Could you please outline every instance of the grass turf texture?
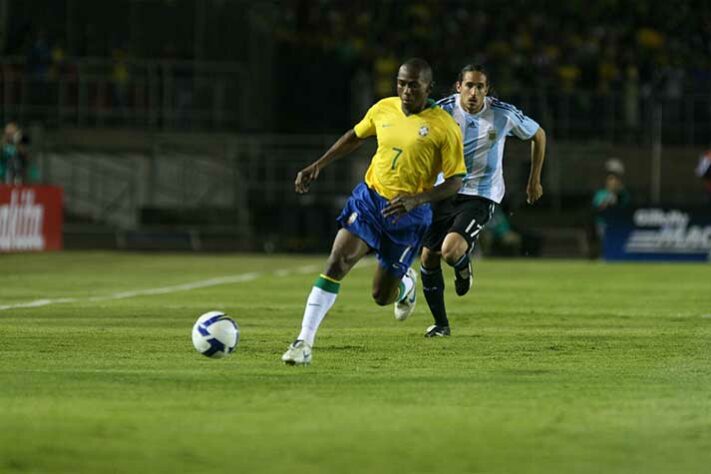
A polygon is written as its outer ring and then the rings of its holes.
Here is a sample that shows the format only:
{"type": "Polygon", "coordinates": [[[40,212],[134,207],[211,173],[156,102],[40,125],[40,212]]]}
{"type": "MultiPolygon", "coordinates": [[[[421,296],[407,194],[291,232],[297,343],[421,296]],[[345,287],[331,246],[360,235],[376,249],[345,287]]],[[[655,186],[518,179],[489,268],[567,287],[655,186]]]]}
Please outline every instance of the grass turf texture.
{"type": "Polygon", "coordinates": [[[344,282],[338,299],[319,332],[312,367],[286,367],[278,359],[298,331],[305,300],[325,258],[93,253],[1,256],[0,306],[48,298],[78,298],[76,302],[0,311],[0,472],[132,472],[265,472],[272,473],[395,472],[628,473],[708,472],[711,461],[711,269],[708,265],[606,264],[585,262],[487,260],[475,263],[475,286],[467,297],[455,298],[451,274],[447,278],[452,338],[424,339],[422,334],[431,321],[420,289],[417,312],[405,324],[394,321],[391,307],[379,308],[369,298],[373,265],[356,268],[344,282]],[[225,310],[241,324],[242,341],[232,358],[211,361],[193,351],[189,331],[198,314],[214,309],[225,310]],[[86,299],[126,291],[161,287],[256,271],[254,280],[187,291],[92,302],[86,299]]]}

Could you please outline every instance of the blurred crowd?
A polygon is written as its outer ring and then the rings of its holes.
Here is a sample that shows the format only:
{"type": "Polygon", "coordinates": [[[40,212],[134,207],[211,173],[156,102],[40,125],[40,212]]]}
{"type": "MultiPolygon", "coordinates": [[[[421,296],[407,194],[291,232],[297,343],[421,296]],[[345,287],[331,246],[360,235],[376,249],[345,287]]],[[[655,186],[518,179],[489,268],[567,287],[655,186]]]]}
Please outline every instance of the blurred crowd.
{"type": "MultiPolygon", "coordinates": [[[[493,1],[433,0],[352,0],[271,0],[255,6],[262,14],[266,11],[283,59],[318,61],[321,68],[334,67],[368,75],[375,98],[391,94],[393,72],[403,58],[413,55],[424,57],[433,63],[441,90],[445,90],[464,62],[487,63],[494,72],[498,94],[507,96],[525,89],[552,89],[570,92],[581,90],[603,93],[634,87],[647,91],[659,86],[664,95],[673,96],[708,85],[711,80],[711,6],[706,2],[635,2],[616,0],[554,2],[530,0],[493,1]]],[[[38,24],[18,31],[17,38],[10,41],[6,55],[25,54],[33,75],[56,74],[71,68],[63,41],[46,34],[38,24]]],[[[129,51],[126,39],[116,39],[101,49],[92,39],[92,46],[80,45],[79,50],[114,58],[117,64],[115,73],[119,82],[127,73],[120,65],[129,53],[140,58],[140,51],[129,51]]],[[[178,39],[167,38],[159,54],[175,59],[175,46],[165,47],[178,39]]],[[[190,51],[185,51],[181,58],[190,59],[190,51]]],[[[318,81],[326,78],[311,77],[318,81]]]]}
{"type": "Polygon", "coordinates": [[[708,85],[711,75],[711,8],[708,4],[692,2],[631,2],[620,0],[550,2],[515,0],[505,2],[467,2],[459,0],[374,1],[294,0],[281,5],[277,31],[280,41],[290,50],[314,57],[327,57],[353,67],[363,67],[374,76],[374,95],[381,96],[391,93],[393,72],[402,58],[412,55],[424,56],[434,64],[437,77],[448,85],[464,63],[471,61],[485,63],[495,72],[497,91],[502,95],[514,94],[521,89],[550,88],[566,91],[585,90],[603,93],[622,89],[632,83],[643,89],[661,86],[663,94],[674,95],[702,84],[708,85]]]}
{"type": "MultiPolygon", "coordinates": [[[[514,0],[508,2],[445,0],[385,1],[293,0],[280,3],[276,32],[280,48],[280,60],[304,87],[302,108],[309,109],[309,97],[320,94],[325,102],[348,112],[348,120],[338,124],[342,127],[359,117],[374,100],[393,94],[395,72],[403,58],[415,55],[426,58],[434,67],[436,84],[433,97],[448,95],[462,65],[472,62],[486,64],[492,74],[493,94],[522,106],[550,126],[549,118],[559,118],[571,125],[587,135],[605,133],[602,123],[614,121],[623,134],[637,140],[650,113],[643,103],[664,102],[665,130],[681,133],[686,129],[681,118],[703,124],[711,119],[711,4],[700,2],[630,2],[619,0],[553,2],[514,0]],[[702,105],[690,111],[683,101],[691,95],[702,105]],[[586,120],[604,115],[604,119],[586,120]]],[[[325,127],[336,122],[332,119],[312,122],[314,127],[325,127]]],[[[290,100],[294,94],[286,92],[281,100],[290,100]]],[[[565,131],[558,128],[557,134],[562,137],[565,131]]]]}
{"type": "MultiPolygon", "coordinates": [[[[193,60],[244,61],[250,72],[270,70],[275,83],[241,83],[237,86],[252,95],[267,95],[273,109],[273,131],[338,131],[352,124],[376,99],[393,94],[395,70],[403,59],[415,55],[429,60],[435,69],[435,99],[449,93],[460,67],[471,62],[487,64],[496,95],[524,108],[552,128],[548,119],[558,119],[556,134],[562,138],[572,128],[590,136],[606,132],[600,123],[615,121],[624,134],[634,136],[644,129],[644,120],[652,115],[644,106],[652,101],[664,101],[665,133],[679,133],[673,140],[698,141],[694,131],[681,121],[711,124],[711,3],[700,1],[671,2],[610,0],[553,2],[540,0],[482,1],[446,0],[267,0],[260,2],[211,0],[203,3],[171,2],[157,9],[149,9],[146,3],[125,1],[113,6],[117,23],[108,29],[76,22],[39,23],[10,29],[5,55],[25,57],[25,72],[33,81],[29,91],[30,103],[55,104],[57,95],[48,84],[58,77],[76,81],[77,65],[71,58],[88,56],[105,60],[100,72],[110,87],[98,89],[89,99],[98,104],[109,104],[121,117],[128,107],[144,108],[149,101],[136,84],[138,59],[184,60],[187,70],[171,72],[171,85],[177,89],[174,108],[187,110],[197,102],[190,77],[193,60]],[[159,17],[168,13],[187,28],[187,32],[152,21],[160,41],[132,24],[151,12],[159,17]],[[284,70],[297,88],[278,86],[284,70]],[[203,5],[203,25],[190,19],[199,12],[198,5],[203,5]],[[331,111],[323,114],[313,103],[329,104],[331,111]],[[71,35],[73,47],[67,47],[62,39],[71,35]],[[691,95],[699,105],[686,105],[691,95]],[[63,31],[71,23],[77,31],[63,31]]],[[[69,3],[60,1],[69,19],[69,3]]]]}

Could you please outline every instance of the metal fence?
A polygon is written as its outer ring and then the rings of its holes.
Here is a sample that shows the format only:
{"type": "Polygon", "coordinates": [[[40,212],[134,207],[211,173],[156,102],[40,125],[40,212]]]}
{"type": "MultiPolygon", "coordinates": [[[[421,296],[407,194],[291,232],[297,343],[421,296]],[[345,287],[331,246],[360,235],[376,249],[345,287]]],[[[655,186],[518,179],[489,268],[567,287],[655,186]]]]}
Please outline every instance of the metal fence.
{"type": "MultiPolygon", "coordinates": [[[[88,144],[86,137],[90,130],[66,132],[49,132],[35,151],[43,181],[62,186],[66,197],[65,207],[72,219],[108,225],[122,232],[153,228],[198,232],[204,248],[210,248],[208,237],[240,243],[240,248],[258,248],[303,251],[326,250],[337,227],[335,218],[355,184],[361,180],[374,150],[374,141],[369,141],[355,153],[324,170],[308,195],[296,195],[293,184],[296,173],[323,153],[338,137],[331,135],[235,135],[115,132],[88,144]]],[[[551,136],[543,175],[545,196],[536,206],[525,205],[525,187],[529,169],[530,144],[516,140],[508,140],[504,164],[509,203],[517,221],[533,229],[555,229],[550,241],[555,237],[577,249],[593,191],[604,183],[604,162],[613,155],[624,161],[627,168],[625,181],[635,203],[647,203],[652,201],[655,175],[650,166],[653,146],[623,145],[586,141],[560,141],[551,136]]],[[[663,147],[659,185],[661,201],[692,205],[701,203],[703,191],[693,172],[698,156],[697,147],[663,147]]]]}
{"type": "MultiPolygon", "coordinates": [[[[204,194],[210,192],[210,198],[229,193],[219,201],[226,206],[247,199],[250,208],[256,209],[262,206],[284,206],[326,202],[347,196],[354,185],[362,179],[375,148],[374,141],[369,141],[355,153],[325,169],[309,194],[302,196],[294,194],[293,185],[297,171],[320,156],[337,139],[336,135],[293,135],[125,134],[107,136],[101,141],[89,143],[81,137],[90,131],[69,133],[47,133],[44,143],[38,144],[34,155],[41,166],[42,181],[59,184],[69,188],[84,188],[98,191],[109,186],[108,181],[123,180],[115,168],[130,174],[142,182],[135,189],[143,189],[139,202],[145,205],[187,207],[201,204],[204,194]],[[200,187],[194,186],[203,175],[215,177],[200,187]],[[240,198],[233,193],[235,186],[240,192],[240,198]],[[63,174],[56,174],[60,166],[63,174]]],[[[687,146],[668,146],[663,148],[658,184],[651,165],[654,149],[652,145],[616,145],[602,141],[566,141],[550,137],[543,175],[546,195],[543,204],[554,210],[566,207],[566,200],[587,196],[604,182],[604,165],[607,158],[616,157],[626,165],[625,180],[639,203],[654,201],[655,186],[659,186],[662,201],[684,204],[699,204],[702,197],[700,185],[694,173],[701,149],[687,146]]],[[[525,200],[525,189],[530,163],[530,144],[517,140],[508,140],[503,168],[507,184],[507,195],[525,200]]],[[[98,194],[89,193],[86,200],[98,201],[98,194]]]]}
{"type": "Polygon", "coordinates": [[[64,187],[65,208],[72,222],[100,224],[125,232],[148,228],[199,232],[207,248],[206,235],[212,235],[213,240],[229,238],[241,248],[255,248],[305,250],[322,249],[327,243],[323,236],[335,230],[335,217],[355,183],[361,179],[373,150],[372,144],[365,145],[352,157],[324,171],[308,196],[294,194],[294,178],[298,170],[319,156],[337,138],[332,136],[261,136],[257,135],[229,136],[158,134],[141,141],[122,136],[126,143],[119,145],[113,137],[105,146],[88,145],[61,133],[49,133],[35,155],[43,181],[64,187]]]}

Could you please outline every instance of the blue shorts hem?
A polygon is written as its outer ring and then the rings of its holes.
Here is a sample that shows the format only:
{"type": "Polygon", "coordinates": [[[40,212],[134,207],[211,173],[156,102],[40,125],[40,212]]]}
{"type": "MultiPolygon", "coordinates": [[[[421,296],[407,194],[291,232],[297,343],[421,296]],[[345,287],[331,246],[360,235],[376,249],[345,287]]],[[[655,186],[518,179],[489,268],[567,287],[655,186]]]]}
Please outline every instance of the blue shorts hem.
{"type": "Polygon", "coordinates": [[[420,206],[397,219],[387,219],[382,216],[382,209],[388,205],[388,201],[367,187],[364,183],[360,183],[354,190],[337,219],[342,228],[347,230],[362,240],[377,253],[379,264],[390,273],[401,278],[407,271],[421,247],[425,233],[431,222],[432,212],[429,205],[420,206]]]}

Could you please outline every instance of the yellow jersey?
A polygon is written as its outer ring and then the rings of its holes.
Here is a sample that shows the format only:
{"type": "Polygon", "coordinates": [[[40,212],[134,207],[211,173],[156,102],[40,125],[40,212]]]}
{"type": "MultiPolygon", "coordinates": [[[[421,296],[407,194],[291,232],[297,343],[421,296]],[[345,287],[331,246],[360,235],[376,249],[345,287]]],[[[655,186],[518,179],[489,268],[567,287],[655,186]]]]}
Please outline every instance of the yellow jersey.
{"type": "Polygon", "coordinates": [[[392,97],[381,100],[371,107],[363,119],[354,127],[355,135],[362,139],[376,134],[378,147],[365,176],[365,183],[380,195],[389,200],[399,195],[411,195],[427,191],[433,188],[439,173],[443,172],[445,178],[466,174],[460,127],[448,113],[431,102],[421,112],[407,116],[402,110],[400,97],[392,97]]]}

